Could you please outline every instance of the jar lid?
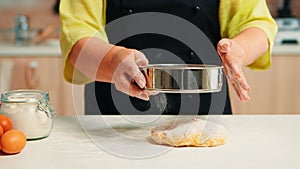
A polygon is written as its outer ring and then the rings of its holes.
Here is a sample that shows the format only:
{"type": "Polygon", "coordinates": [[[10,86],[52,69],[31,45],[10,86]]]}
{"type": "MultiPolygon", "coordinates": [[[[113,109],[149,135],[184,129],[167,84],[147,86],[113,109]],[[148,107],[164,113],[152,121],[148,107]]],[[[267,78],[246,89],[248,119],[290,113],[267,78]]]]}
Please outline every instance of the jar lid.
{"type": "Polygon", "coordinates": [[[14,90],[3,92],[1,95],[1,102],[12,103],[32,102],[38,102],[38,101],[46,99],[47,100],[49,99],[49,95],[48,92],[40,90],[31,90],[25,89],[27,90],[14,90]]]}

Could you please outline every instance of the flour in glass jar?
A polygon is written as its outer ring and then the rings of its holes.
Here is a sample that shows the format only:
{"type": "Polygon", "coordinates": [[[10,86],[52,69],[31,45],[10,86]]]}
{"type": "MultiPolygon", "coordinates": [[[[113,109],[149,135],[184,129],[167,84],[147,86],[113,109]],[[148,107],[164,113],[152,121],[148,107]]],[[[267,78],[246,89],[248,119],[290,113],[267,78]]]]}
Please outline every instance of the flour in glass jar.
{"type": "Polygon", "coordinates": [[[5,112],[11,119],[13,123],[14,129],[17,129],[23,131],[28,139],[36,139],[40,138],[47,137],[51,131],[53,123],[53,119],[48,117],[46,113],[45,112],[38,109],[38,103],[32,102],[34,103],[13,103],[2,105],[2,112],[5,112]]]}

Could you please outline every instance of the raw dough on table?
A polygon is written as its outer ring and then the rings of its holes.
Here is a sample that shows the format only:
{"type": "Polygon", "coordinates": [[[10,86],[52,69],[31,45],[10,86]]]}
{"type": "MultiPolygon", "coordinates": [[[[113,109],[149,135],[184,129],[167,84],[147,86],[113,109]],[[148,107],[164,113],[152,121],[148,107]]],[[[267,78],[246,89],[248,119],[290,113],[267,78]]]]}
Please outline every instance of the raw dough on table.
{"type": "Polygon", "coordinates": [[[189,146],[206,147],[210,147],[222,145],[226,142],[227,131],[223,125],[216,123],[196,118],[191,118],[189,119],[179,119],[175,120],[154,128],[151,130],[151,134],[152,138],[156,143],[161,144],[165,144],[176,147],[181,146],[189,146]]]}

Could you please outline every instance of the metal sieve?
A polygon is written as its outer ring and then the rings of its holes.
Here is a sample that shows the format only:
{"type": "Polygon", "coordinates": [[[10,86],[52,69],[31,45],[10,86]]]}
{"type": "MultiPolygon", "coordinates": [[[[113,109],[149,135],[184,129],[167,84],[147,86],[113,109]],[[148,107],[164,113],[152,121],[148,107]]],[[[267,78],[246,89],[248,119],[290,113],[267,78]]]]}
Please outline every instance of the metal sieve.
{"type": "Polygon", "coordinates": [[[217,92],[221,91],[223,80],[222,66],[211,65],[195,64],[151,64],[146,66],[140,67],[145,76],[147,81],[146,90],[157,92],[180,93],[206,93],[217,92]]]}

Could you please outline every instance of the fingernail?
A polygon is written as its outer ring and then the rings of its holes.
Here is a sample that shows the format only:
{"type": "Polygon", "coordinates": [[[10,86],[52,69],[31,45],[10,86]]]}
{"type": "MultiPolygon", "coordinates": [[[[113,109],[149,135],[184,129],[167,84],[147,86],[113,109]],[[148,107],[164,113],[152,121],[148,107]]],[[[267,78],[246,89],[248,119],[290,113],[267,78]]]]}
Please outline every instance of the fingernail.
{"type": "Polygon", "coordinates": [[[231,46],[230,42],[223,42],[220,44],[222,49],[228,52],[230,51],[230,46],[231,46]]]}
{"type": "Polygon", "coordinates": [[[149,96],[145,94],[141,94],[140,96],[142,97],[140,97],[142,100],[149,101],[149,96]]]}
{"type": "Polygon", "coordinates": [[[222,43],[222,48],[225,49],[229,48],[228,47],[228,44],[224,43],[223,45],[222,43]]]}
{"type": "Polygon", "coordinates": [[[245,102],[249,102],[250,101],[250,97],[246,91],[245,91],[241,93],[240,97],[241,101],[245,102]]]}
{"type": "Polygon", "coordinates": [[[139,66],[143,66],[140,64],[145,60],[141,58],[136,60],[136,64],[139,66]]]}
{"type": "Polygon", "coordinates": [[[245,102],[249,102],[250,101],[250,97],[248,95],[246,98],[245,97],[243,101],[245,102]]]}
{"type": "Polygon", "coordinates": [[[145,86],[145,81],[141,79],[139,79],[138,82],[138,84],[140,88],[144,88],[145,86]]]}

